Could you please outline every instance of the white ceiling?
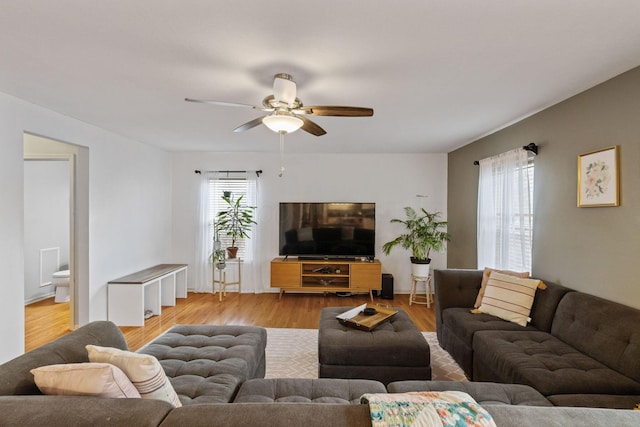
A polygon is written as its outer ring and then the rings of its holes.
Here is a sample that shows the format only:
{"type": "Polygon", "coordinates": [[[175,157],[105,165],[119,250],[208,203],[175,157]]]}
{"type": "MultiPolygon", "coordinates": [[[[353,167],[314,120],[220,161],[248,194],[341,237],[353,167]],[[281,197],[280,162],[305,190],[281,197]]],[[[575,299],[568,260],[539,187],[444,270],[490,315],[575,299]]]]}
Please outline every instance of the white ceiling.
{"type": "Polygon", "coordinates": [[[186,96],[258,105],[270,93],[273,73],[290,72],[298,84],[298,95],[306,105],[344,105],[372,107],[376,114],[370,118],[311,117],[328,132],[319,138],[300,131],[287,136],[288,152],[447,152],[640,65],[640,0],[325,0],[321,1],[243,0],[0,0],[0,91],[144,143],[175,151],[278,151],[278,135],[261,126],[240,134],[231,130],[260,115],[260,111],[183,102],[186,96]]]}

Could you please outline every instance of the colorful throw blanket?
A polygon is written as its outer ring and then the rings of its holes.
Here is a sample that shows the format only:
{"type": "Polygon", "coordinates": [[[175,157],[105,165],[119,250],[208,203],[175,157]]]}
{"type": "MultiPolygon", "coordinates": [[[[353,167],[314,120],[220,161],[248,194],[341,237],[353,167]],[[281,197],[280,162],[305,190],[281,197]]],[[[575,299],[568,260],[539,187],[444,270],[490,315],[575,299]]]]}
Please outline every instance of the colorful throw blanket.
{"type": "Polygon", "coordinates": [[[448,391],[444,392],[421,392],[378,394],[366,394],[362,396],[361,401],[369,404],[372,424],[373,427],[402,427],[406,426],[419,427],[451,426],[460,427],[492,427],[496,426],[490,414],[485,410],[467,393],[455,391],[448,391]]]}

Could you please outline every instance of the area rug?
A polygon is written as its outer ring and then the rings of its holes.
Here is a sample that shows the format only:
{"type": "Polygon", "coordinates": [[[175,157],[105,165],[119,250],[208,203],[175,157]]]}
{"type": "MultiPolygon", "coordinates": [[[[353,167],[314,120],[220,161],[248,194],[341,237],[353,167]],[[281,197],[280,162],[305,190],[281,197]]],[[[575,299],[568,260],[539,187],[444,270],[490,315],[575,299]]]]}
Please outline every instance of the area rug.
{"type": "MultiPolygon", "coordinates": [[[[299,329],[267,328],[266,367],[266,378],[318,378],[318,330],[312,329],[299,329]]],[[[435,332],[422,332],[430,346],[431,354],[432,380],[467,381],[462,370],[445,350],[440,347],[435,332]]]]}

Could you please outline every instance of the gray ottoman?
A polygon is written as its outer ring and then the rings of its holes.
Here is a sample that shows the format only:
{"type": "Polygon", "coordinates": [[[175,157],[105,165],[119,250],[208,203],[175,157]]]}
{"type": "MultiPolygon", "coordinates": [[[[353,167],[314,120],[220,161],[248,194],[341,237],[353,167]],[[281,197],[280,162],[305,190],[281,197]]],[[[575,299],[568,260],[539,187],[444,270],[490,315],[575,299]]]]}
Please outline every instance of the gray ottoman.
{"type": "Polygon", "coordinates": [[[241,384],[247,380],[255,378],[263,378],[265,373],[265,350],[267,338],[266,329],[260,327],[248,326],[177,325],[138,352],[152,355],[159,360],[167,376],[180,398],[182,405],[206,403],[227,403],[232,401],[241,384]]]}
{"type": "Polygon", "coordinates": [[[319,361],[319,378],[371,379],[379,381],[386,385],[391,382],[405,380],[431,380],[430,351],[427,341],[406,313],[401,310],[391,319],[370,332],[365,332],[343,325],[335,317],[352,307],[330,307],[321,310],[318,345],[319,361]]]}
{"type": "Polygon", "coordinates": [[[460,391],[468,394],[481,405],[493,405],[497,404],[510,405],[537,406],[554,406],[541,394],[531,387],[524,385],[481,382],[428,381],[402,381],[389,384],[387,387],[389,393],[399,393],[429,391],[460,391]]]}
{"type": "Polygon", "coordinates": [[[366,380],[322,379],[254,379],[246,382],[242,385],[233,403],[271,403],[275,402],[300,403],[325,403],[360,404],[360,397],[366,393],[387,393],[384,385],[378,381],[366,380]]]}

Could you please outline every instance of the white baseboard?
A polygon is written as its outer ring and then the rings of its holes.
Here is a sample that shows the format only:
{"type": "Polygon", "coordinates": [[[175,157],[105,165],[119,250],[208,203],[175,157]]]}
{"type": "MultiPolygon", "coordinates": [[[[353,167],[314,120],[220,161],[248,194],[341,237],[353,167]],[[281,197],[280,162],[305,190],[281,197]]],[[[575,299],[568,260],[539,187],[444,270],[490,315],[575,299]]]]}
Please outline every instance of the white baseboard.
{"type": "Polygon", "coordinates": [[[50,298],[55,296],[55,292],[50,292],[50,293],[42,295],[41,295],[25,300],[24,304],[25,306],[37,302],[50,298]]]}

